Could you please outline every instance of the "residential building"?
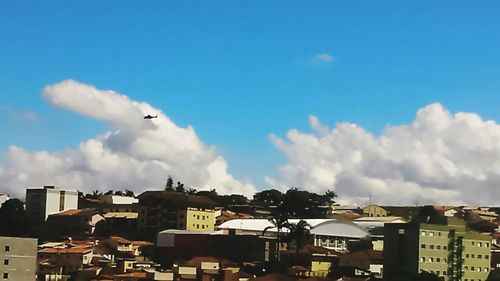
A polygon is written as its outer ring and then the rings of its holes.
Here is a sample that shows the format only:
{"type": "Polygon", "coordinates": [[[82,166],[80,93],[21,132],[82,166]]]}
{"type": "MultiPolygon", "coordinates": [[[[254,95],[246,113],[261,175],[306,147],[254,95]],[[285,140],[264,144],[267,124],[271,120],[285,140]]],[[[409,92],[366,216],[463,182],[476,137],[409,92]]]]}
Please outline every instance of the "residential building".
{"type": "Polygon", "coordinates": [[[473,281],[483,281],[487,279],[490,269],[490,254],[491,240],[490,236],[478,233],[466,232],[464,221],[457,218],[446,218],[438,224],[424,223],[394,224],[386,224],[384,228],[384,280],[392,280],[404,273],[417,274],[424,271],[434,273],[448,281],[462,280],[473,281]]]}
{"type": "Polygon", "coordinates": [[[422,207],[416,206],[385,206],[373,205],[369,205],[363,208],[363,212],[364,216],[373,217],[382,217],[393,216],[402,217],[408,219],[412,218],[417,217],[422,207]]]}
{"type": "Polygon", "coordinates": [[[158,233],[155,254],[158,262],[164,265],[170,265],[178,258],[188,259],[199,256],[210,256],[220,258],[226,258],[236,262],[271,261],[275,255],[276,244],[274,238],[265,237],[254,235],[228,235],[217,232],[204,232],[170,229],[158,233]]]}
{"type": "Polygon", "coordinates": [[[59,189],[54,186],[45,186],[42,188],[28,188],[26,192],[26,212],[32,219],[38,222],[45,221],[49,215],[71,209],[78,209],[78,192],[76,191],[63,190],[59,189]]]}
{"type": "Polygon", "coordinates": [[[30,238],[4,237],[0,236],[0,279],[3,280],[26,281],[36,281],[36,270],[37,248],[37,239],[30,238]]]}
{"type": "Polygon", "coordinates": [[[215,212],[214,210],[215,204],[209,197],[191,195],[178,192],[156,191],[146,191],[138,196],[140,207],[138,226],[139,230],[148,232],[156,236],[157,232],[167,229],[177,229],[193,231],[200,231],[205,232],[214,230],[215,222],[215,212]]]}
{"type": "Polygon", "coordinates": [[[99,223],[103,223],[104,217],[98,213],[96,209],[71,209],[58,213],[49,215],[47,219],[47,224],[52,228],[57,230],[61,235],[73,237],[84,237],[89,236],[93,234],[96,227],[99,223]]]}
{"type": "Polygon", "coordinates": [[[61,242],[61,243],[56,242],[54,243],[46,243],[39,246],[38,254],[39,268],[39,275],[49,278],[56,278],[64,276],[68,276],[90,265],[93,255],[93,250],[94,244],[90,242],[88,243],[78,244],[61,242]]]}

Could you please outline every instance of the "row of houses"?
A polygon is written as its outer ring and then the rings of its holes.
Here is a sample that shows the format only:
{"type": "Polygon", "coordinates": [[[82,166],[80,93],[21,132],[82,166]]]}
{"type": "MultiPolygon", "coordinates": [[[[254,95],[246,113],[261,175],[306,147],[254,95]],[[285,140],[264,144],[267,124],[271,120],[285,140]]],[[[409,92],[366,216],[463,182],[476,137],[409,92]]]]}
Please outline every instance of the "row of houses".
{"type": "MultiPolygon", "coordinates": [[[[136,197],[109,195],[84,198],[75,192],[48,187],[27,189],[26,211],[34,219],[57,231],[64,239],[53,241],[38,241],[34,254],[20,255],[28,259],[36,259],[36,270],[15,270],[17,255],[4,256],[4,266],[0,268],[7,280],[34,280],[17,276],[22,272],[30,276],[37,272],[40,280],[52,280],[51,278],[80,278],[84,280],[176,280],[190,279],[209,280],[261,275],[267,270],[275,270],[266,267],[279,257],[286,266],[284,272],[297,278],[321,277],[344,278],[370,278],[392,280],[402,274],[432,273],[446,280],[484,281],[492,276],[496,268],[499,255],[496,208],[447,207],[443,206],[399,207],[369,205],[365,209],[333,206],[323,219],[303,219],[310,227],[309,245],[298,248],[294,242],[278,241],[278,231],[287,233],[288,229],[277,229],[268,218],[256,218],[252,215],[218,208],[213,201],[206,197],[166,191],[147,191],[136,197]],[[206,267],[193,267],[186,262],[197,258],[210,263],[211,259],[232,261],[231,267],[227,269],[221,264],[209,275],[206,267]]],[[[289,223],[299,223],[299,219],[289,219],[289,223]]],[[[260,211],[265,217],[270,214],[260,211]]],[[[15,241],[8,245],[12,249],[15,241]]]]}

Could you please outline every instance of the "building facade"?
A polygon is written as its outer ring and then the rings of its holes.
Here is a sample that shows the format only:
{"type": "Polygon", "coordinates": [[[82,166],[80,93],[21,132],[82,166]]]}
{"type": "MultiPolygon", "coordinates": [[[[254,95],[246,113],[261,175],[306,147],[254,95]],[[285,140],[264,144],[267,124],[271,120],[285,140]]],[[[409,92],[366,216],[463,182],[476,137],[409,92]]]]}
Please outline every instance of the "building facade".
{"type": "Polygon", "coordinates": [[[46,220],[49,215],[72,209],[78,209],[78,192],[74,191],[64,190],[59,189],[53,186],[45,186],[42,188],[29,188],[26,192],[26,212],[31,218],[38,222],[46,220]]]}
{"type": "Polygon", "coordinates": [[[442,277],[447,281],[483,281],[487,279],[490,269],[490,257],[491,238],[487,235],[476,233],[466,232],[464,222],[454,218],[448,218],[444,224],[415,223],[405,224],[386,224],[384,231],[384,280],[396,280],[395,278],[404,274],[414,275],[423,272],[430,272],[442,277]]]}
{"type": "Polygon", "coordinates": [[[6,237],[0,237],[0,280],[31,281],[36,280],[36,270],[37,248],[37,239],[28,238],[6,237]]]}
{"type": "Polygon", "coordinates": [[[191,195],[177,192],[155,191],[147,191],[138,196],[139,200],[140,210],[138,218],[138,227],[140,231],[145,231],[155,234],[166,229],[175,229],[195,231],[213,231],[215,224],[215,210],[214,212],[215,203],[207,197],[191,195]]]}

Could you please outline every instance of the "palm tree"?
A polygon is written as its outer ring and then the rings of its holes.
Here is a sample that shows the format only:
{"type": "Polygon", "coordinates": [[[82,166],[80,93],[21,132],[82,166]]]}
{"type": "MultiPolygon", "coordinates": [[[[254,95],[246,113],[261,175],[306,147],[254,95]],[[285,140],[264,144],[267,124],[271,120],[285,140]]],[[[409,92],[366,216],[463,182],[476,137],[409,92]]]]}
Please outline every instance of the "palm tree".
{"type": "Polygon", "coordinates": [[[297,223],[293,223],[289,224],[288,229],[289,227],[289,232],[290,240],[295,240],[296,248],[296,254],[298,254],[300,250],[303,246],[308,244],[310,235],[310,231],[311,227],[305,220],[301,220],[297,223]]]}
{"type": "Polygon", "coordinates": [[[284,228],[289,228],[289,224],[287,215],[282,214],[280,214],[275,217],[269,219],[269,221],[272,225],[273,226],[269,226],[264,229],[262,235],[266,235],[264,234],[270,229],[275,228],[277,229],[276,244],[276,260],[279,261],[280,259],[280,252],[279,254],[280,246],[280,242],[284,241],[285,237],[282,232],[283,227],[284,228]]]}

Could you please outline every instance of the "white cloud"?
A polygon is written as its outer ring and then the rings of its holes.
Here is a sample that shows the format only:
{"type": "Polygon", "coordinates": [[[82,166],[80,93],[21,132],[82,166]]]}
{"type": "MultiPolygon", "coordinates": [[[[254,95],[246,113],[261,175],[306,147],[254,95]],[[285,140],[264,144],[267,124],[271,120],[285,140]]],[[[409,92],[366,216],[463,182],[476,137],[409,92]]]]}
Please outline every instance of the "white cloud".
{"type": "Polygon", "coordinates": [[[11,120],[21,121],[24,122],[31,123],[35,123],[39,121],[39,117],[37,113],[28,110],[12,107],[4,106],[0,106],[0,112],[4,115],[11,120]]]}
{"type": "Polygon", "coordinates": [[[322,192],[334,186],[341,200],[351,203],[366,204],[370,195],[373,202],[388,204],[441,203],[497,204],[500,193],[500,125],[492,121],[483,120],[476,114],[459,112],[453,115],[439,104],[432,104],[419,110],[415,119],[411,124],[399,126],[388,126],[380,136],[375,136],[358,126],[348,123],[339,123],[331,130],[320,124],[317,118],[312,115],[310,122],[315,134],[309,134],[292,129],[288,132],[286,141],[275,136],[269,137],[275,146],[286,155],[289,163],[279,168],[280,175],[279,179],[267,178],[268,183],[277,186],[300,186],[316,192],[322,192]]]}
{"type": "Polygon", "coordinates": [[[316,54],[312,60],[313,65],[314,64],[325,63],[327,64],[332,62],[336,59],[333,56],[327,53],[322,53],[320,54],[316,54]]]}
{"type": "Polygon", "coordinates": [[[4,163],[0,165],[0,182],[4,190],[16,195],[22,195],[26,187],[53,184],[88,191],[96,189],[131,189],[139,192],[147,188],[162,188],[168,175],[173,175],[175,180],[182,180],[185,184],[201,189],[215,188],[220,194],[237,193],[252,196],[255,190],[253,184],[239,181],[228,173],[226,160],[217,153],[214,147],[208,146],[201,141],[192,127],[183,128],[178,126],[159,110],[146,103],[131,100],[126,96],[111,91],[103,90],[71,80],[47,86],[41,94],[53,105],[74,111],[84,116],[104,121],[109,125],[110,130],[89,140],[82,141],[77,148],[51,153],[45,151],[31,152],[12,145],[6,153],[4,163]],[[146,120],[142,119],[145,114],[158,114],[158,119],[146,120]]]}

